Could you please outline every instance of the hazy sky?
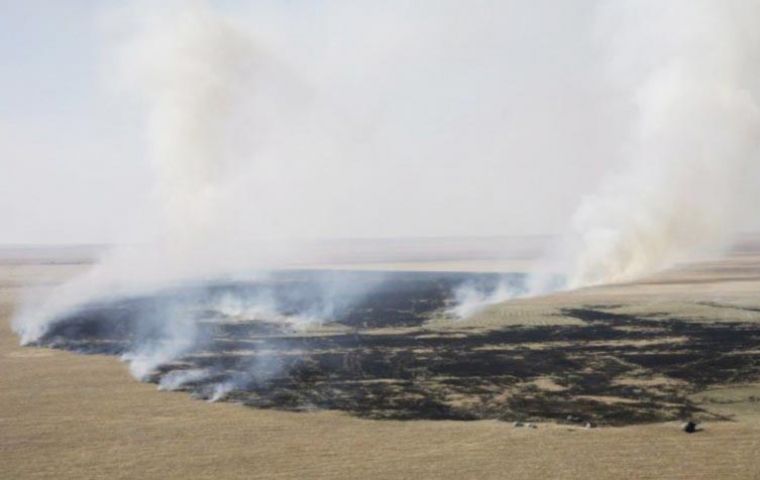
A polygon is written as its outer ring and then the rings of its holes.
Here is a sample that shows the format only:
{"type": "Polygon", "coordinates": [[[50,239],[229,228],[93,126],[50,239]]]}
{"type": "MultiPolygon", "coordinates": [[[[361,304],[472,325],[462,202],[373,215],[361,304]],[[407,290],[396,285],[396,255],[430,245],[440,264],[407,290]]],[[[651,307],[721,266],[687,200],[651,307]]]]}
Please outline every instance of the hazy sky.
{"type": "Polygon", "coordinates": [[[106,2],[86,1],[32,1],[27,2],[0,1],[0,142],[0,216],[3,220],[0,243],[46,242],[100,242],[113,240],[119,220],[143,200],[150,176],[136,144],[141,139],[128,137],[136,132],[132,128],[122,131],[121,119],[108,108],[109,98],[104,92],[100,68],[103,52],[97,17],[99,6],[106,2]]]}
{"type": "MultiPolygon", "coordinates": [[[[602,177],[617,167],[632,116],[631,92],[610,80],[609,53],[594,2],[451,1],[401,2],[226,1],[209,3],[252,37],[261,62],[280,72],[268,79],[250,82],[261,97],[251,103],[246,122],[236,123],[235,164],[251,180],[250,199],[239,201],[233,215],[249,218],[260,236],[343,237],[542,234],[562,231],[584,195],[594,192],[602,177]]],[[[131,242],[150,236],[141,226],[154,222],[156,177],[151,161],[144,108],[124,93],[130,75],[119,60],[121,45],[134,35],[136,19],[151,14],[150,2],[0,0],[0,243],[131,242]]]]}

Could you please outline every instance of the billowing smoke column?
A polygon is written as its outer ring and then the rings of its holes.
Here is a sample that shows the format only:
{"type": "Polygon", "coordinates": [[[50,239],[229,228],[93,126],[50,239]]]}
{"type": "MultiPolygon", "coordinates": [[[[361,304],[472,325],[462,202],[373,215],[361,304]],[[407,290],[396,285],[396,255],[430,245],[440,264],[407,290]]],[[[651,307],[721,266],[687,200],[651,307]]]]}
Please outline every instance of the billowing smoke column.
{"type": "Polygon", "coordinates": [[[599,10],[599,36],[609,61],[605,71],[621,95],[631,99],[628,140],[620,150],[625,160],[621,169],[606,177],[598,192],[585,196],[572,219],[571,229],[523,286],[505,285],[492,292],[483,292],[466,285],[458,292],[458,304],[450,313],[464,318],[487,306],[518,297],[540,295],[562,290],[633,280],[669,267],[677,262],[725,248],[735,236],[743,215],[748,214],[747,193],[758,177],[760,132],[756,61],[760,52],[760,39],[753,21],[760,17],[760,6],[751,2],[682,1],[648,2],[612,2],[599,10]]]}
{"type": "Polygon", "coordinates": [[[208,242],[210,233],[216,229],[214,211],[219,208],[220,197],[238,160],[228,151],[235,112],[245,100],[251,87],[257,57],[252,40],[226,20],[199,2],[179,11],[145,20],[144,31],[125,47],[123,62],[126,72],[124,76],[133,79],[139,93],[148,106],[150,155],[158,177],[158,192],[164,211],[163,223],[166,227],[166,241],[174,247],[190,244],[197,247],[208,242]]]}
{"type": "MultiPolygon", "coordinates": [[[[123,45],[117,60],[118,83],[147,110],[148,151],[156,173],[157,232],[155,241],[143,246],[114,248],[90,271],[55,289],[42,305],[31,302],[14,319],[14,328],[24,344],[39,343],[90,352],[120,354],[138,380],[157,380],[161,389],[177,389],[188,383],[204,381],[212,390],[207,396],[214,401],[233,388],[277,374],[283,365],[248,349],[233,362],[236,374],[223,373],[219,366],[172,370],[169,366],[218,340],[219,331],[255,330],[259,328],[285,335],[343,315],[372,289],[384,283],[384,273],[368,276],[334,275],[330,272],[295,273],[271,272],[290,263],[314,259],[307,245],[295,252],[287,239],[269,243],[259,238],[273,232],[256,232],[258,216],[268,213],[264,205],[247,205],[261,182],[254,175],[266,171],[259,163],[262,145],[277,152],[269,161],[293,161],[295,154],[280,142],[282,134],[297,126],[285,121],[299,118],[290,105],[301,100],[299,82],[254,45],[253,41],[230,21],[201,2],[180,3],[181,9],[139,12],[137,34],[123,45]]],[[[257,340],[260,352],[267,340],[257,340]]]]}
{"type": "MultiPolygon", "coordinates": [[[[123,80],[148,110],[149,154],[157,174],[157,192],[161,230],[157,241],[145,248],[117,248],[105,256],[92,270],[60,287],[41,305],[33,305],[21,311],[14,320],[14,327],[25,344],[37,341],[62,317],[95,302],[103,302],[146,291],[159,291],[186,279],[198,280],[220,274],[234,260],[239,269],[252,268],[263,254],[252,250],[246,255],[225,256],[225,244],[215,243],[214,235],[229,234],[222,221],[221,206],[233,182],[229,170],[244,159],[230,151],[241,105],[250,100],[249,91],[254,68],[261,69],[251,41],[223,17],[208,9],[204,3],[193,3],[180,10],[140,17],[141,33],[125,46],[119,59],[123,80]]],[[[135,347],[124,355],[136,377],[143,378],[158,366],[177,357],[199,343],[198,312],[218,307],[216,299],[201,295],[178,302],[163,303],[140,319],[135,347]]]]}
{"type": "Polygon", "coordinates": [[[758,37],[751,20],[758,18],[759,8],[743,2],[637,2],[626,6],[616,2],[602,17],[611,34],[612,73],[623,86],[635,85],[634,100],[636,119],[626,155],[629,162],[595,194],[585,198],[573,219],[572,260],[567,286],[571,288],[630,280],[667,267],[698,252],[723,246],[735,235],[744,195],[758,163],[758,143],[760,139],[760,114],[755,86],[758,37]]]}

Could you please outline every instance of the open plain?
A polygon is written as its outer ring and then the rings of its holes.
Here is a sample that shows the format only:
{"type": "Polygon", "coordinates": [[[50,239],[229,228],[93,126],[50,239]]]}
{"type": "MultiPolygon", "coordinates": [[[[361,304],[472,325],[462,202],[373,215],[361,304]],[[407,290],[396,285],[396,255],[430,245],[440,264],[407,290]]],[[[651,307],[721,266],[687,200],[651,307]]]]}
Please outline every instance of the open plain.
{"type": "MultiPolygon", "coordinates": [[[[8,324],[21,301],[33,301],[55,285],[88,267],[86,263],[70,260],[53,263],[32,258],[3,262],[0,285],[0,478],[473,478],[760,478],[760,358],[757,331],[760,326],[760,253],[751,241],[734,249],[727,257],[678,267],[638,283],[594,288],[496,305],[460,324],[433,315],[422,325],[410,327],[418,337],[435,336],[458,338],[501,332],[500,341],[477,346],[478,359],[522,359],[525,369],[541,359],[561,352],[565,370],[515,372],[496,386],[503,391],[457,398],[450,390],[438,400],[455,411],[485,411],[484,419],[464,421],[454,414],[432,415],[433,419],[397,414],[362,415],[348,408],[293,409],[246,407],[230,402],[207,403],[182,392],[159,392],[154,384],[137,382],[115,356],[81,355],[56,349],[20,347],[8,324]],[[679,429],[686,416],[700,419],[702,430],[689,436],[679,429]],[[590,429],[564,417],[582,407],[578,414],[601,425],[590,429]],[[515,428],[511,421],[519,418],[536,423],[537,428],[515,428]],[[539,338],[542,331],[554,332],[551,339],[539,338]],[[469,407],[483,401],[480,410],[469,407]]],[[[429,374],[414,384],[433,385],[429,374]]],[[[430,343],[430,350],[453,350],[430,343]]]]}

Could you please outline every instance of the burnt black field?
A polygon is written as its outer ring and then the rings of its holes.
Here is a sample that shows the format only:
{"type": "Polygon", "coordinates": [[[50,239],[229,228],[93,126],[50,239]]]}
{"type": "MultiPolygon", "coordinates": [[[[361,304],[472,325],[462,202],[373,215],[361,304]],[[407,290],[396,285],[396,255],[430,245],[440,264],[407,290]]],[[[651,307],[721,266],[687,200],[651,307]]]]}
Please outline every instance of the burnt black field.
{"type": "Polygon", "coordinates": [[[179,287],[148,296],[136,296],[90,304],[57,319],[37,344],[85,353],[118,355],[156,350],[175,339],[177,324],[192,333],[180,355],[155,369],[147,380],[163,385],[187,375],[176,387],[200,398],[236,402],[253,407],[305,411],[320,409],[338,410],[369,419],[426,419],[591,422],[602,425],[621,425],[713,415],[689,401],[688,395],[713,386],[760,379],[760,357],[752,352],[760,342],[760,325],[739,322],[699,323],[683,319],[642,318],[615,313],[616,305],[594,305],[557,310],[557,315],[581,320],[580,325],[512,326],[484,329],[453,320],[446,327],[428,325],[430,318],[445,316],[457,287],[466,284],[486,293],[505,281],[517,289],[524,278],[520,275],[439,273],[325,272],[277,272],[257,281],[229,281],[179,287]],[[322,327],[308,327],[281,320],[290,317],[321,319],[322,327]],[[554,388],[542,388],[539,379],[550,379],[554,388]],[[266,304],[266,313],[248,307],[266,304]],[[657,377],[665,382],[646,382],[657,377]]]}

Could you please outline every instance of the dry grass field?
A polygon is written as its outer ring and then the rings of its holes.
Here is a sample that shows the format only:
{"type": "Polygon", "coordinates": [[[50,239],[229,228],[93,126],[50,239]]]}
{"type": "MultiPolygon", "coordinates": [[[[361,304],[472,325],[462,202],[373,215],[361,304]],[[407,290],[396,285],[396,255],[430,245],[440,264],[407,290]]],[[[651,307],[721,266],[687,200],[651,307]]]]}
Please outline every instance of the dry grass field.
{"type": "MultiPolygon", "coordinates": [[[[0,265],[0,479],[5,479],[260,478],[314,478],[337,479],[378,478],[482,479],[521,478],[681,478],[685,479],[760,478],[760,385],[736,382],[693,394],[692,401],[730,420],[705,422],[703,430],[690,436],[681,432],[677,422],[588,429],[552,423],[540,423],[536,429],[514,428],[510,423],[497,421],[366,420],[338,412],[290,412],[247,408],[230,403],[206,403],[181,392],[157,392],[155,385],[136,382],[115,356],[84,356],[58,350],[20,347],[9,326],[13,310],[23,298],[33,297],[87,266],[60,264],[39,264],[30,260],[0,265]]],[[[674,317],[698,324],[713,322],[758,322],[760,318],[760,257],[756,252],[740,250],[725,259],[677,269],[639,283],[586,290],[495,306],[472,320],[484,328],[504,324],[550,324],[563,309],[593,306],[601,311],[669,322],[674,317]]],[[[544,378],[536,386],[549,391],[559,387],[544,378]]],[[[559,318],[561,324],[575,321],[559,318]]]]}

